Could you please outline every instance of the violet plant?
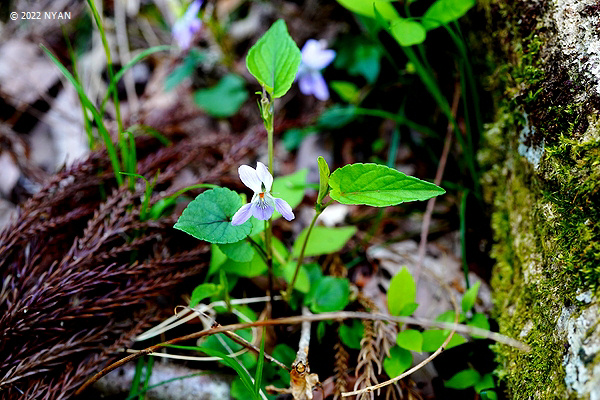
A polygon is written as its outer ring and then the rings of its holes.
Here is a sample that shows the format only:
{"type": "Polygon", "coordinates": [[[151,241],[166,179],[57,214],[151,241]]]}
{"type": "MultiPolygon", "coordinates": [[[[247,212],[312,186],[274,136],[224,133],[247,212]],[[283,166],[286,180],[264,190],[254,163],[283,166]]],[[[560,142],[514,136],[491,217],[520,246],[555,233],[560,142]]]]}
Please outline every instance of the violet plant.
{"type": "MultiPolygon", "coordinates": [[[[333,202],[380,207],[386,207],[409,201],[424,200],[445,193],[443,189],[431,183],[408,176],[392,168],[377,164],[350,164],[331,172],[322,156],[317,159],[320,175],[319,192],[315,206],[315,213],[310,225],[299,234],[290,252],[272,233],[272,221],[282,215],[289,221],[294,217],[292,209],[298,205],[304,196],[306,171],[300,171],[289,176],[273,178],[273,136],[274,102],[289,90],[299,71],[303,55],[289,34],[283,20],[278,20],[249,51],[246,61],[248,69],[263,88],[259,108],[267,134],[268,167],[259,162],[256,170],[248,166],[240,166],[239,171],[242,182],[254,192],[252,200],[244,205],[239,194],[225,188],[217,188],[201,193],[184,211],[174,227],[213,244],[213,255],[209,272],[211,277],[219,270],[240,276],[255,276],[267,272],[272,283],[274,275],[282,276],[289,284],[283,295],[289,301],[295,289],[305,295],[304,301],[315,312],[342,310],[348,303],[349,283],[343,278],[309,280],[305,257],[331,253],[340,250],[356,231],[354,227],[327,228],[316,226],[317,217],[333,202]],[[320,284],[337,287],[336,293],[346,293],[346,298],[341,300],[330,296],[315,297],[314,293],[328,290],[318,288],[320,284]]],[[[309,41],[305,47],[305,54],[315,71],[333,60],[335,53],[331,50],[316,49],[317,42],[309,41]]],[[[210,290],[198,290],[205,298],[213,295],[210,290]]],[[[202,300],[193,296],[194,303],[202,300]]]]}
{"type": "Polygon", "coordinates": [[[326,82],[321,73],[321,70],[328,66],[334,59],[336,54],[334,50],[326,49],[324,43],[313,39],[308,39],[301,51],[302,57],[302,61],[298,71],[297,78],[300,91],[306,95],[313,95],[318,99],[324,101],[329,99],[329,91],[326,82]]]}
{"type": "Polygon", "coordinates": [[[187,50],[191,47],[194,37],[202,28],[202,22],[198,17],[198,13],[202,5],[202,0],[194,0],[188,7],[183,16],[176,21],[172,29],[172,35],[174,40],[182,50],[187,50]]]}
{"type": "MultiPolygon", "coordinates": [[[[290,249],[272,234],[272,222],[281,216],[289,221],[294,219],[293,209],[303,200],[306,183],[306,171],[302,170],[287,176],[277,176],[273,169],[274,102],[286,94],[295,80],[301,81],[309,71],[313,83],[320,67],[329,64],[335,55],[334,51],[311,49],[315,42],[307,42],[308,50],[301,52],[289,34],[283,20],[278,20],[249,51],[246,61],[248,69],[262,87],[259,109],[267,133],[268,167],[258,161],[256,169],[246,165],[240,166],[238,171],[242,182],[254,192],[251,202],[245,204],[240,195],[228,188],[215,188],[201,193],[186,208],[174,227],[211,244],[212,254],[208,274],[209,282],[199,285],[192,294],[190,305],[194,306],[204,299],[222,296],[232,283],[227,276],[254,277],[267,273],[269,277],[269,291],[271,295],[275,275],[287,281],[287,288],[281,293],[293,308],[302,303],[315,313],[343,310],[352,301],[349,281],[344,278],[324,276],[319,265],[315,263],[305,263],[305,258],[334,253],[342,249],[356,232],[356,228],[352,226],[330,228],[317,225],[317,219],[328,206],[336,201],[342,204],[387,207],[411,201],[424,200],[443,194],[445,190],[434,184],[404,174],[385,165],[369,163],[349,164],[331,171],[323,156],[317,158],[319,173],[319,189],[310,225],[299,234],[290,249]],[[314,54],[312,70],[301,66],[306,54],[314,54]]],[[[447,347],[465,342],[463,337],[456,335],[450,341],[448,330],[432,329],[422,332],[412,331],[398,335],[398,344],[384,365],[391,378],[396,379],[412,364],[412,351],[427,351],[448,341],[447,347]]],[[[392,279],[388,297],[390,315],[409,316],[417,309],[415,282],[408,270],[404,269],[392,279]]],[[[476,293],[476,288],[463,303],[463,312],[470,315],[476,293]]],[[[321,85],[319,95],[324,93],[321,85]]]]}

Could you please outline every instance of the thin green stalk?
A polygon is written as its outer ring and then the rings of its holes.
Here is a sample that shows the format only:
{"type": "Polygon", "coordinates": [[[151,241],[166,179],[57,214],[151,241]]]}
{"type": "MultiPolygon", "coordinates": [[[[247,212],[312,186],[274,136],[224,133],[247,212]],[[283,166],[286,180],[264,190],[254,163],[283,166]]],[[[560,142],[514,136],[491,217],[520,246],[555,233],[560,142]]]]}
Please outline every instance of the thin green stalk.
{"type": "Polygon", "coordinates": [[[132,380],[129,396],[131,396],[135,393],[139,392],[140,388],[139,387],[141,379],[143,369],[145,362],[145,357],[141,357],[137,362],[134,376],[132,380]]]}
{"type": "Polygon", "coordinates": [[[264,249],[254,240],[249,236],[247,236],[246,239],[251,245],[256,248],[266,265],[267,262],[267,255],[264,249]]]}
{"type": "Polygon", "coordinates": [[[420,132],[424,133],[428,136],[432,137],[439,138],[439,135],[429,128],[414,122],[408,119],[404,116],[400,114],[395,114],[387,111],[375,109],[369,109],[360,107],[356,107],[353,112],[357,115],[373,116],[378,117],[385,119],[389,119],[394,121],[400,125],[404,125],[410,128],[420,132]]]}
{"type": "MultiPolygon", "coordinates": [[[[78,96],[80,99],[80,103],[82,111],[83,118],[85,131],[88,138],[88,143],[90,150],[93,150],[95,144],[95,140],[93,135],[92,128],[91,124],[88,118],[86,108],[80,94],[78,92],[78,96]]],[[[63,27],[63,35],[65,38],[69,55],[70,56],[73,70],[73,76],[76,81],[81,85],[81,80],[78,73],[77,63],[77,59],[68,36],[63,27]]]]}
{"type": "MultiPolygon", "coordinates": [[[[268,137],[268,143],[269,171],[273,176],[273,159],[274,155],[273,144],[274,118],[274,98],[269,98],[266,92],[263,89],[263,94],[260,105],[262,118],[268,137]]],[[[265,221],[265,244],[267,257],[268,277],[268,295],[272,301],[273,281],[273,259],[272,236],[272,217],[265,221]]],[[[270,306],[271,301],[269,303],[270,306]]]]}
{"type": "Polygon", "coordinates": [[[146,393],[146,392],[155,388],[169,383],[191,378],[210,374],[212,372],[208,371],[207,372],[203,372],[186,375],[165,380],[153,385],[151,385],[146,388],[132,394],[128,396],[125,400],[133,400],[139,395],[146,393]]]}
{"type": "MultiPolygon", "coordinates": [[[[461,133],[455,118],[452,114],[452,111],[448,102],[441,92],[433,77],[428,72],[415,53],[410,47],[402,46],[401,47],[407,57],[413,64],[419,76],[429,92],[452,124],[457,140],[462,149],[469,154],[472,154],[472,150],[465,141],[461,133]]],[[[469,155],[466,159],[467,167],[470,173],[477,191],[479,190],[479,180],[477,171],[473,157],[469,155]]]]}
{"type": "Polygon", "coordinates": [[[105,108],[106,103],[110,97],[115,95],[117,85],[120,80],[125,73],[138,62],[152,54],[161,51],[166,51],[172,48],[172,46],[166,45],[159,45],[161,46],[156,46],[146,49],[135,56],[114,75],[114,79],[109,84],[107,91],[103,100],[101,104],[100,109],[101,113],[103,113],[105,108]]]}
{"type": "MultiPolygon", "coordinates": [[[[115,81],[115,76],[112,64],[112,59],[110,49],[103,26],[101,18],[95,5],[94,0],[86,0],[91,10],[96,24],[99,30],[101,38],[107,61],[107,67],[109,78],[109,80],[111,83],[115,81]]],[[[118,93],[115,89],[113,92],[113,100],[114,102],[119,134],[119,143],[122,143],[122,137],[123,127],[120,112],[120,105],[118,97],[118,93]]]]}
{"type": "Polygon", "coordinates": [[[139,394],[138,399],[140,400],[144,400],[145,397],[143,393],[147,392],[149,387],[150,379],[152,372],[154,361],[154,357],[149,357],[148,361],[146,365],[146,372],[144,378],[144,382],[142,390],[142,393],[139,394]]]}
{"type": "Polygon", "coordinates": [[[287,297],[291,296],[294,286],[304,259],[304,255],[310,235],[315,224],[319,216],[322,212],[332,201],[331,201],[322,207],[316,207],[320,209],[318,209],[315,214],[310,224],[301,249],[297,264],[292,280],[289,285],[287,289],[285,294],[287,297]]]}
{"type": "Polygon", "coordinates": [[[467,188],[463,193],[461,198],[460,211],[460,236],[461,246],[462,264],[465,281],[467,290],[470,286],[468,276],[468,265],[466,255],[466,213],[467,199],[469,194],[469,190],[467,188]]]}
{"type": "Polygon", "coordinates": [[[109,158],[114,171],[116,180],[120,186],[123,182],[123,178],[120,174],[121,170],[121,166],[116,149],[108,132],[105,127],[102,117],[94,105],[87,96],[81,85],[61,62],[44,46],[40,45],[42,49],[61,72],[74,87],[78,94],[80,99],[84,104],[85,108],[89,109],[92,114],[99,133],[106,147],[109,158]]]}
{"type": "MultiPolygon", "coordinates": [[[[120,104],[118,96],[118,92],[115,88],[113,91],[113,101],[115,108],[115,115],[117,123],[117,142],[121,153],[121,157],[124,169],[128,170],[127,165],[130,156],[130,150],[127,142],[124,136],[124,130],[120,110],[120,104]]],[[[100,34],[107,61],[107,69],[110,83],[116,82],[116,80],[113,68],[111,54],[101,18],[95,5],[94,0],[86,0],[91,10],[100,34]]]]}

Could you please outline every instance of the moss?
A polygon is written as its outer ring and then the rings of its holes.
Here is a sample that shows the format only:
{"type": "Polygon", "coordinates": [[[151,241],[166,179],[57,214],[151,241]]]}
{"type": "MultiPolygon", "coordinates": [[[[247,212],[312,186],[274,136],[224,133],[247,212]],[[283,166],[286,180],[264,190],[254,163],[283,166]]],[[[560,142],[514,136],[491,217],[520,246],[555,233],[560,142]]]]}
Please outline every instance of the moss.
{"type": "Polygon", "coordinates": [[[584,306],[574,298],[577,292],[590,289],[598,293],[600,282],[600,152],[600,119],[597,115],[598,101],[583,92],[585,85],[572,78],[557,50],[552,47],[552,30],[546,25],[540,8],[531,10],[526,2],[513,2],[509,5],[499,1],[490,1],[486,6],[495,16],[497,25],[492,28],[495,40],[503,45],[494,49],[499,72],[493,76],[499,81],[487,86],[497,89],[497,117],[495,123],[487,127],[482,148],[478,156],[485,174],[482,179],[485,200],[493,206],[492,223],[495,234],[495,243],[492,253],[497,262],[493,272],[495,315],[502,333],[523,340],[532,346],[532,352],[524,353],[499,345],[495,347],[501,367],[496,373],[506,382],[510,397],[516,399],[566,398],[568,394],[563,364],[566,341],[565,334],[557,329],[557,323],[566,308],[578,313],[584,306]],[[519,145],[544,147],[541,162],[534,166],[518,153],[519,145]],[[532,130],[523,143],[522,133],[525,128],[532,130]]]}

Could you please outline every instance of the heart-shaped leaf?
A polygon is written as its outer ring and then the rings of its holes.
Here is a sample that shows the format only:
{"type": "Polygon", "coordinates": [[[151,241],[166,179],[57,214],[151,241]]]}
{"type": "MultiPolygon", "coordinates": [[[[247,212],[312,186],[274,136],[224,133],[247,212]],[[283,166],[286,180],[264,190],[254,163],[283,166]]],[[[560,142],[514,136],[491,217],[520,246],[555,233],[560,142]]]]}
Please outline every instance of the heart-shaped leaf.
{"type": "Polygon", "coordinates": [[[422,43],[426,37],[426,30],[420,23],[402,18],[401,18],[391,23],[391,34],[401,46],[410,46],[422,43]]]}
{"type": "Polygon", "coordinates": [[[194,99],[196,104],[210,115],[216,117],[228,117],[236,114],[239,109],[248,97],[248,93],[245,87],[244,79],[237,75],[233,74],[227,74],[216,85],[210,88],[197,90],[194,94],[194,99]]]}
{"type": "Polygon", "coordinates": [[[314,298],[312,299],[311,310],[316,313],[331,312],[344,309],[349,302],[350,289],[349,288],[349,283],[347,279],[329,276],[327,276],[322,278],[318,284],[314,294],[314,298]]]}
{"type": "Polygon", "coordinates": [[[204,192],[199,195],[189,204],[180,217],[174,227],[191,235],[198,239],[220,244],[237,242],[245,238],[251,231],[252,225],[248,220],[244,224],[237,226],[233,226],[230,222],[231,218],[242,205],[242,201],[239,195],[235,192],[226,188],[216,188],[204,192]]]}
{"type": "Polygon", "coordinates": [[[450,22],[458,19],[464,15],[470,9],[475,5],[475,0],[438,0],[424,13],[422,20],[423,25],[428,31],[450,22]]]}
{"type": "Polygon", "coordinates": [[[390,349],[390,356],[384,359],[383,365],[385,371],[391,379],[400,375],[410,367],[412,363],[412,352],[402,348],[395,346],[390,349]]]}

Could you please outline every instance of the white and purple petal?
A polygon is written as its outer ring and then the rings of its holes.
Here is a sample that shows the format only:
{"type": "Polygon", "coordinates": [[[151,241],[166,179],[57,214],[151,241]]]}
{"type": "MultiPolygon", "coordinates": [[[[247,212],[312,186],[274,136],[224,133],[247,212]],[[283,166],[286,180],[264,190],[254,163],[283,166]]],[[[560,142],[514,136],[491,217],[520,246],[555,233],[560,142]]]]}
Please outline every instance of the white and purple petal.
{"type": "Polygon", "coordinates": [[[329,91],[326,82],[321,73],[317,71],[313,71],[311,74],[313,83],[313,93],[316,98],[322,101],[325,101],[329,99],[329,91]]]}
{"type": "Polygon", "coordinates": [[[261,162],[257,162],[257,166],[256,170],[258,177],[263,184],[264,184],[266,191],[266,192],[270,192],[272,185],[273,181],[273,177],[270,173],[267,167],[261,162]]]}
{"type": "Polygon", "coordinates": [[[241,225],[242,224],[248,220],[252,214],[252,203],[249,203],[244,205],[236,212],[232,218],[231,224],[235,226],[241,225]]]}
{"type": "Polygon", "coordinates": [[[262,192],[261,184],[261,180],[258,175],[256,170],[251,167],[246,165],[243,165],[238,168],[238,172],[241,180],[244,184],[256,193],[262,192]]]}
{"type": "Polygon", "coordinates": [[[172,29],[173,37],[181,49],[187,50],[191,45],[195,34],[201,30],[202,22],[197,16],[202,4],[201,0],[195,0],[190,5],[183,16],[176,21],[172,29]]]}
{"type": "Polygon", "coordinates": [[[252,215],[256,218],[260,220],[268,220],[272,215],[274,211],[274,207],[268,204],[264,203],[257,202],[253,202],[251,207],[252,211],[252,215]]]}
{"type": "Polygon", "coordinates": [[[274,202],[275,208],[286,220],[290,221],[295,218],[295,216],[289,204],[284,200],[280,198],[274,198],[274,202]]]}
{"type": "Polygon", "coordinates": [[[335,57],[336,54],[334,50],[324,49],[322,43],[318,41],[313,39],[309,39],[305,44],[302,49],[302,63],[309,67],[310,69],[317,70],[323,69],[331,63],[335,57]]]}
{"type": "Polygon", "coordinates": [[[322,76],[319,71],[311,71],[308,73],[303,75],[299,80],[299,87],[301,92],[306,95],[314,95],[318,99],[324,101],[329,99],[329,93],[326,82],[322,76]]]}

